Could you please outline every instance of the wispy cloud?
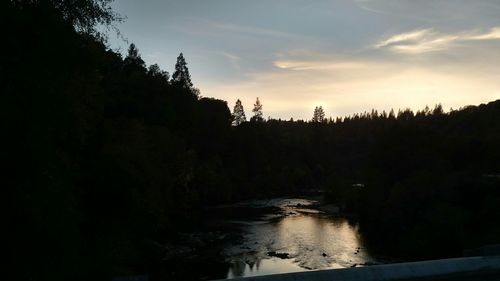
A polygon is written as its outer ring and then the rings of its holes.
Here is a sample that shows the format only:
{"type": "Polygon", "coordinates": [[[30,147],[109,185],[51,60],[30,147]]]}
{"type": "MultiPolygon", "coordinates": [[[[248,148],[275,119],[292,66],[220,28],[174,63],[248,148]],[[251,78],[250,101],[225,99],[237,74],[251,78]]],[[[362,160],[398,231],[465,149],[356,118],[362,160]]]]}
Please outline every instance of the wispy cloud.
{"type": "Polygon", "coordinates": [[[367,5],[370,1],[368,0],[354,0],[354,4],[361,9],[366,10],[366,11],[375,13],[380,14],[387,14],[384,11],[372,8],[367,5]]]}
{"type": "Polygon", "coordinates": [[[220,31],[224,31],[241,33],[259,36],[271,37],[292,38],[294,39],[299,37],[298,35],[291,33],[279,31],[271,29],[252,26],[248,26],[233,24],[224,23],[209,21],[207,21],[207,25],[208,23],[211,28],[217,29],[220,31]]]}
{"type": "Polygon", "coordinates": [[[265,27],[260,27],[249,25],[243,25],[218,21],[196,18],[184,17],[185,23],[181,24],[169,24],[167,28],[172,29],[191,34],[202,35],[217,35],[219,36],[225,33],[247,36],[270,38],[274,40],[279,39],[304,39],[303,35],[296,34],[265,27]]]}
{"type": "Polygon", "coordinates": [[[321,61],[310,60],[278,60],[273,62],[273,65],[281,69],[293,70],[297,71],[318,70],[329,70],[340,69],[344,70],[349,69],[353,70],[361,68],[365,68],[367,66],[365,63],[353,62],[350,61],[346,62],[321,61]]]}
{"type": "Polygon", "coordinates": [[[489,32],[481,34],[472,35],[467,38],[469,40],[495,40],[500,39],[500,27],[492,27],[489,32]]]}
{"type": "Polygon", "coordinates": [[[220,53],[234,68],[239,69],[241,68],[240,63],[241,59],[242,58],[238,56],[227,52],[222,52],[220,53]]]}
{"type": "MultiPolygon", "coordinates": [[[[264,103],[266,112],[272,112],[272,116],[288,119],[290,116],[308,119],[314,106],[321,105],[333,116],[340,116],[374,108],[387,111],[391,108],[402,108],[411,107],[415,110],[441,102],[445,108],[456,108],[464,105],[490,101],[498,98],[497,74],[477,61],[473,64],[455,59],[451,65],[444,61],[436,65],[435,59],[430,63],[426,60],[407,60],[401,57],[372,57],[366,54],[340,54],[334,51],[321,52],[304,49],[279,52],[272,62],[273,68],[246,74],[246,81],[224,86],[213,86],[212,91],[219,93],[228,93],[227,99],[232,103],[236,93],[246,106],[253,103],[257,94],[264,103]]],[[[487,32],[472,32],[459,35],[468,40],[490,40],[496,34],[491,30],[487,32]]],[[[414,40],[424,38],[435,31],[429,30],[423,32],[403,35],[388,43],[387,46],[401,40],[414,40]]],[[[439,40],[444,36],[433,38],[439,40]]]]}
{"type": "Polygon", "coordinates": [[[374,47],[381,49],[388,49],[392,51],[403,53],[416,54],[431,52],[449,49],[459,42],[463,43],[469,41],[492,40],[496,40],[500,39],[500,27],[492,27],[488,32],[483,32],[475,30],[471,31],[465,31],[452,34],[448,34],[436,31],[430,28],[426,29],[420,29],[394,35],[387,38],[376,43],[374,47]]]}
{"type": "Polygon", "coordinates": [[[129,21],[120,24],[120,30],[139,46],[148,64],[157,63],[170,70],[179,51],[183,51],[187,56],[192,77],[205,96],[211,96],[227,100],[231,108],[236,99],[241,99],[248,110],[258,95],[264,104],[265,115],[284,118],[310,118],[315,106],[320,105],[327,109],[327,114],[342,115],[365,110],[405,107],[417,108],[441,102],[445,108],[474,104],[500,98],[500,75],[498,71],[500,60],[500,0],[418,0],[334,0],[312,1],[297,0],[249,1],[222,0],[204,1],[187,0],[183,1],[165,0],[145,1],[121,0],[115,2],[119,11],[129,16],[129,21]]]}
{"type": "Polygon", "coordinates": [[[421,30],[416,30],[395,35],[392,36],[385,40],[383,40],[379,42],[375,45],[377,48],[385,47],[393,45],[397,45],[407,43],[416,42],[425,38],[432,34],[432,29],[419,29],[421,30]]]}
{"type": "Polygon", "coordinates": [[[403,108],[410,107],[416,110],[437,103],[442,103],[445,108],[456,108],[464,105],[490,101],[499,98],[498,89],[492,77],[486,76],[480,73],[472,73],[472,70],[452,70],[448,73],[439,68],[435,69],[422,66],[404,65],[369,61],[337,62],[333,61],[323,64],[312,61],[290,61],[274,62],[278,66],[274,71],[253,73],[247,76],[247,81],[225,85],[213,85],[208,93],[228,94],[224,97],[232,106],[236,97],[242,100],[245,106],[251,105],[255,101],[255,97],[259,95],[264,104],[266,115],[270,112],[273,117],[287,119],[291,117],[309,119],[314,106],[322,105],[327,111],[327,115],[342,116],[374,108],[387,111],[393,108],[403,108]]]}

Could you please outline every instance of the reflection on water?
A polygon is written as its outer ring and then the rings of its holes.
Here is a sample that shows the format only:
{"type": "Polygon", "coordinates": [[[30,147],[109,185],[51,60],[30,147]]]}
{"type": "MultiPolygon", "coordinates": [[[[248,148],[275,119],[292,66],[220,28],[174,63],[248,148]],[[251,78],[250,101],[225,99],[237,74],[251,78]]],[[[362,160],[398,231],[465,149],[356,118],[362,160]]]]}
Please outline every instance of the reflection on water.
{"type": "Polygon", "coordinates": [[[273,258],[260,259],[256,259],[256,263],[247,263],[242,260],[234,260],[231,264],[227,277],[230,279],[244,276],[246,277],[264,275],[280,273],[285,273],[302,271],[307,270],[295,264],[288,261],[273,257],[273,258]]]}
{"type": "Polygon", "coordinates": [[[277,217],[269,217],[265,220],[245,224],[241,227],[245,234],[242,244],[228,246],[224,251],[231,265],[226,278],[263,275],[268,274],[332,268],[340,268],[358,266],[376,262],[365,249],[358,231],[357,226],[349,224],[347,220],[342,218],[333,218],[307,207],[315,201],[301,199],[281,199],[268,202],[281,208],[284,215],[277,217]]]}

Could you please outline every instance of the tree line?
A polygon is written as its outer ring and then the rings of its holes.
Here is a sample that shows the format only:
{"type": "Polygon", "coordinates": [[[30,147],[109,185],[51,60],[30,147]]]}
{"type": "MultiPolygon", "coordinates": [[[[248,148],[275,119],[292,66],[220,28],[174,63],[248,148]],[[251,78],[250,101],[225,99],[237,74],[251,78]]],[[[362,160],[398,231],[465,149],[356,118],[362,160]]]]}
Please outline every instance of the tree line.
{"type": "MultiPolygon", "coordinates": [[[[233,109],[233,112],[231,116],[232,118],[232,125],[234,126],[238,126],[247,121],[246,118],[244,108],[240,99],[237,99],[237,100],[233,109]]],[[[258,97],[257,96],[254,106],[252,110],[253,115],[250,119],[250,122],[262,122],[264,121],[263,114],[263,106],[258,97]]]]}
{"type": "Polygon", "coordinates": [[[459,255],[462,249],[499,242],[500,192],[499,186],[500,160],[500,100],[445,113],[440,106],[414,113],[409,109],[386,113],[370,112],[325,122],[324,109],[317,107],[312,122],[264,119],[260,100],[256,99],[251,122],[247,122],[241,102],[237,102],[232,114],[225,101],[203,97],[193,85],[184,55],[179,55],[172,76],[157,65],[146,66],[136,46],[132,44],[125,56],[110,50],[95,27],[97,23],[105,23],[117,16],[109,9],[109,1],[54,1],[4,1],[0,3],[1,18],[9,23],[4,35],[6,51],[2,52],[0,74],[8,82],[1,85],[3,185],[7,196],[9,235],[6,247],[10,257],[8,267],[22,280],[68,280],[109,279],[113,276],[146,271],[162,258],[162,243],[176,240],[180,231],[192,228],[203,221],[206,207],[219,203],[247,199],[300,194],[312,190],[324,190],[328,199],[341,207],[343,212],[354,214],[374,250],[382,245],[394,254],[415,259],[459,255]]]}

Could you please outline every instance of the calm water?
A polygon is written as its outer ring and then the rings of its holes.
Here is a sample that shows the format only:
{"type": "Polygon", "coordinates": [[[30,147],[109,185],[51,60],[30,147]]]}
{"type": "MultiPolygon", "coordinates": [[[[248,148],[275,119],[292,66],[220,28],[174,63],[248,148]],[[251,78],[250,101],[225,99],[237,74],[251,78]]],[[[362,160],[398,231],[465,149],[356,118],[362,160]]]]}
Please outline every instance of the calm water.
{"type": "Polygon", "coordinates": [[[342,218],[334,218],[309,206],[318,202],[307,199],[275,199],[268,201],[256,201],[248,203],[257,208],[264,206],[276,206],[280,208],[279,214],[270,214],[257,221],[243,221],[233,222],[239,224],[243,235],[243,240],[226,246],[224,253],[227,261],[230,265],[226,278],[263,275],[278,273],[292,272],[333,268],[343,268],[378,263],[366,250],[356,225],[349,224],[347,220],[342,218]]]}

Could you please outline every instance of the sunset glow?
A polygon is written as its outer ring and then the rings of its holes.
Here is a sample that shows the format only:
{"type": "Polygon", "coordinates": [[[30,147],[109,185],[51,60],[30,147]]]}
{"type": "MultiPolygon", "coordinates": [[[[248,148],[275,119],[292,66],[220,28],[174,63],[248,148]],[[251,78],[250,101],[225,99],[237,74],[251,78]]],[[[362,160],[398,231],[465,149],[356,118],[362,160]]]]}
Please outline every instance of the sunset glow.
{"type": "MultiPolygon", "coordinates": [[[[138,46],[147,63],[158,62],[166,71],[171,71],[176,55],[182,50],[186,55],[195,85],[201,89],[202,95],[226,100],[231,109],[237,99],[241,99],[247,111],[259,96],[264,105],[264,115],[278,118],[310,119],[314,106],[321,105],[326,109],[327,116],[342,116],[374,109],[378,111],[402,108],[419,109],[441,103],[446,110],[483,103],[500,98],[500,75],[498,71],[500,39],[500,19],[496,16],[500,10],[498,1],[392,1],[348,0],[316,1],[256,1],[252,2],[219,0],[203,2],[197,1],[151,1],[139,4],[131,0],[115,2],[116,11],[128,15],[127,21],[118,27],[129,40],[141,42],[138,46]],[[177,39],[167,42],[164,37],[177,39]],[[153,36],[148,34],[163,34],[166,36],[153,36]],[[148,21],[143,20],[148,12],[148,21]]],[[[111,46],[125,49],[126,43],[112,37],[111,46]]]]}

